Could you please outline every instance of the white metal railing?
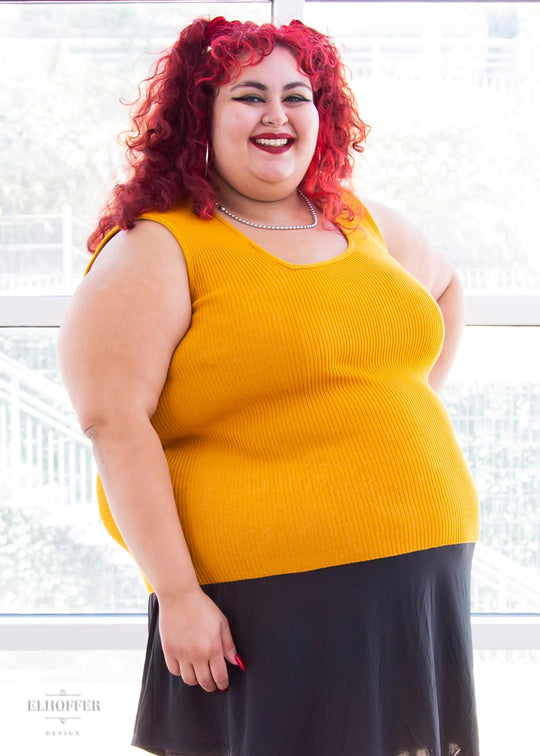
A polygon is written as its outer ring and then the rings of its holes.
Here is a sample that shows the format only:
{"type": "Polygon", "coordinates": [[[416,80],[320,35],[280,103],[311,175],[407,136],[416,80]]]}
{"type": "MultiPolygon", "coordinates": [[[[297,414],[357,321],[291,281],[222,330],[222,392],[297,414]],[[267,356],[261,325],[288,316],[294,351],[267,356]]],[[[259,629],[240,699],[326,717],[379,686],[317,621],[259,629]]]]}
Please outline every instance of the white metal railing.
{"type": "Polygon", "coordinates": [[[472,587],[472,606],[481,607],[482,611],[489,611],[490,604],[494,607],[502,607],[519,606],[519,612],[538,612],[540,608],[540,580],[536,571],[527,568],[493,548],[480,541],[475,548],[474,565],[472,587]]]}
{"type": "Polygon", "coordinates": [[[422,30],[420,26],[409,36],[380,36],[354,33],[351,37],[349,29],[339,28],[336,33],[345,48],[345,58],[353,73],[353,81],[361,81],[366,77],[373,79],[390,76],[397,81],[408,81],[424,83],[429,81],[474,83],[478,87],[497,91],[499,96],[513,93],[517,90],[529,91],[534,84],[526,69],[520,68],[515,39],[490,37],[484,30],[475,35],[462,37],[446,35],[442,37],[436,27],[430,25],[422,30]]]}
{"type": "Polygon", "coordinates": [[[35,490],[55,486],[65,501],[72,503],[87,503],[92,500],[95,474],[90,443],[80,431],[62,388],[40,376],[4,355],[0,355],[0,467],[3,471],[4,486],[7,491],[35,490]]]}
{"type": "Polygon", "coordinates": [[[88,258],[86,252],[74,244],[73,225],[82,225],[73,219],[71,205],[63,204],[61,213],[0,216],[0,290],[9,294],[38,294],[68,292],[74,288],[75,283],[81,276],[88,258]]]}

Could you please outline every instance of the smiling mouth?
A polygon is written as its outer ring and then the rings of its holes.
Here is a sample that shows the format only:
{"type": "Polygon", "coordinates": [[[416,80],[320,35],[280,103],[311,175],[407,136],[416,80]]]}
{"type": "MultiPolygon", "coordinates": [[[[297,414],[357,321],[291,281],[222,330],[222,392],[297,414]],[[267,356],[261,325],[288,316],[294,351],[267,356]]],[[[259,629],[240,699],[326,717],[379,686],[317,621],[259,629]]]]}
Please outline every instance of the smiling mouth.
{"type": "Polygon", "coordinates": [[[254,137],[249,140],[256,147],[261,150],[275,154],[278,154],[287,151],[294,143],[294,138],[286,137],[264,137],[254,137]]]}

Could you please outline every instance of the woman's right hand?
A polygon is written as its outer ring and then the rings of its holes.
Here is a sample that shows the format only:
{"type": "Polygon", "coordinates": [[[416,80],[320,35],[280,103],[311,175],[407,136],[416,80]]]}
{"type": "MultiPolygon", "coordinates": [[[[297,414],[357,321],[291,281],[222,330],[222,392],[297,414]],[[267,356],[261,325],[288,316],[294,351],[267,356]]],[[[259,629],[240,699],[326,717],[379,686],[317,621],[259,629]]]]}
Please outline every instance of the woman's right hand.
{"type": "Polygon", "coordinates": [[[158,596],[159,608],[159,625],[162,645],[166,663],[169,670],[173,675],[180,676],[187,685],[200,685],[206,692],[212,692],[217,689],[224,691],[228,688],[229,682],[226,660],[242,668],[230,630],[228,620],[218,607],[198,586],[186,593],[171,597],[158,596]]]}

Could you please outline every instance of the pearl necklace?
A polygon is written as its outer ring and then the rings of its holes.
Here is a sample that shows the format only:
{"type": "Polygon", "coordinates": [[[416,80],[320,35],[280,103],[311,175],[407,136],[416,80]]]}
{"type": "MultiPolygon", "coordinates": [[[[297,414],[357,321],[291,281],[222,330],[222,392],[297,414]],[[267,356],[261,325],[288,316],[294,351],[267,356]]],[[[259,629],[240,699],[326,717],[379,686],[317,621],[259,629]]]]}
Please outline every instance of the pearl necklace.
{"type": "Polygon", "coordinates": [[[289,226],[285,225],[270,225],[255,223],[240,217],[233,213],[218,202],[216,202],[216,206],[225,214],[242,223],[254,227],[269,230],[301,230],[314,228],[318,222],[318,217],[311,201],[298,189],[298,194],[303,198],[307,205],[314,221],[310,224],[294,225],[289,226]]]}

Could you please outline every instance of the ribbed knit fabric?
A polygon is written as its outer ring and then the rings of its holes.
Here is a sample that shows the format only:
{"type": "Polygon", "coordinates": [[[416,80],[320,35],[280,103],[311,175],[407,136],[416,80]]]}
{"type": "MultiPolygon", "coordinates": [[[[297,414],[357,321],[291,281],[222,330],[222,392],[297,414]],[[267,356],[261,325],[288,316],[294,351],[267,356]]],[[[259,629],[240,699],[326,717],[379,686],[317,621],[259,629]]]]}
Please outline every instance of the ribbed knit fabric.
{"type": "MultiPolygon", "coordinates": [[[[165,225],[178,240],[186,257],[193,308],[190,328],[174,353],[153,423],[167,458],[181,521],[200,583],[204,584],[298,572],[477,540],[479,501],[445,407],[428,383],[428,375],[444,340],[442,315],[431,295],[389,255],[371,216],[364,210],[359,229],[349,231],[347,251],[328,261],[304,265],[289,264],[267,252],[218,215],[209,221],[198,219],[187,207],[142,216],[165,225]]],[[[110,533],[122,543],[100,486],[100,511],[110,533]]]]}

